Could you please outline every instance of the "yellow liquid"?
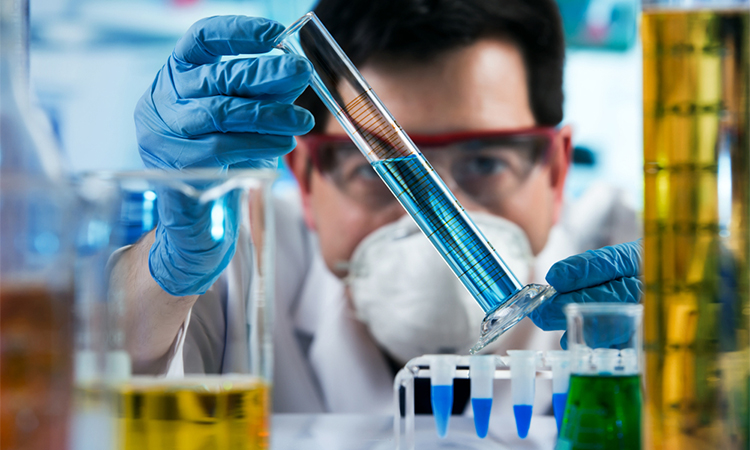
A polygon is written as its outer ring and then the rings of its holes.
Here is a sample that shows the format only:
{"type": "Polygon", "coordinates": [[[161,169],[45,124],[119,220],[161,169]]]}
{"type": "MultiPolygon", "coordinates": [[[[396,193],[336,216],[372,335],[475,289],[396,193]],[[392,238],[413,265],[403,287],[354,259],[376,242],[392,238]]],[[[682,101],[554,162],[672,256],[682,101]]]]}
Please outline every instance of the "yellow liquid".
{"type": "Polygon", "coordinates": [[[269,385],[261,381],[245,378],[217,377],[199,377],[182,379],[134,379],[116,391],[119,427],[119,450],[252,450],[267,449],[269,445],[269,385]]]}
{"type": "Polygon", "coordinates": [[[747,449],[748,303],[748,225],[750,182],[748,171],[750,157],[748,103],[749,52],[748,10],[697,11],[645,10],[642,19],[643,59],[645,218],[645,247],[644,278],[646,285],[644,328],[646,390],[643,429],[646,449],[747,449]]]}

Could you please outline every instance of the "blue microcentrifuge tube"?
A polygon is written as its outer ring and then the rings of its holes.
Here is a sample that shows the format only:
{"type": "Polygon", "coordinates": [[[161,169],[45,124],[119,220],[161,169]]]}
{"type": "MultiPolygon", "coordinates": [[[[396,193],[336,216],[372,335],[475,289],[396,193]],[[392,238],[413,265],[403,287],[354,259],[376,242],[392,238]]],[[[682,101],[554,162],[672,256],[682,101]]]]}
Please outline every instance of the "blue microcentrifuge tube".
{"type": "Polygon", "coordinates": [[[530,350],[507,350],[510,360],[511,384],[513,407],[518,436],[523,439],[527,437],[529,431],[535,392],[537,352],[530,350]]]}
{"type": "Polygon", "coordinates": [[[546,357],[546,361],[552,372],[552,401],[554,414],[556,421],[558,432],[560,431],[567,401],[570,375],[570,356],[568,352],[563,350],[552,350],[547,352],[546,357]]]}
{"type": "Polygon", "coordinates": [[[471,391],[471,402],[473,411],[475,428],[478,437],[485,438],[488,432],[492,403],[494,374],[496,367],[496,359],[494,355],[475,355],[470,357],[470,369],[469,371],[471,391]]]}
{"type": "Polygon", "coordinates": [[[455,355],[430,355],[431,402],[432,408],[436,424],[438,436],[443,439],[447,434],[448,424],[451,415],[453,404],[453,380],[456,374],[455,359],[455,355]]]}

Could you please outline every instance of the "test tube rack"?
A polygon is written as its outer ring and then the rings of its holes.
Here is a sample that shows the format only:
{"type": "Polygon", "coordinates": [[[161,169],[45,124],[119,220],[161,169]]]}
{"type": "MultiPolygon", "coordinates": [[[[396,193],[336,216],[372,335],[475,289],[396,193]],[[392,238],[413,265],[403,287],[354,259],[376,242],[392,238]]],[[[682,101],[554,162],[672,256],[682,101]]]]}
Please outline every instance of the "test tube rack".
{"type": "Polygon", "coordinates": [[[514,410],[519,437],[525,438],[528,432],[534,396],[534,388],[536,379],[553,380],[553,405],[559,428],[567,394],[570,371],[570,363],[567,351],[550,351],[546,353],[526,350],[510,350],[508,356],[492,355],[425,355],[411,359],[397,374],[394,380],[394,437],[397,450],[415,450],[415,416],[414,383],[416,378],[429,378],[431,382],[431,398],[438,436],[442,437],[446,435],[451,412],[453,380],[459,378],[470,379],[471,389],[471,399],[477,436],[484,438],[487,434],[495,380],[511,380],[514,410]],[[401,392],[404,388],[404,417],[401,413],[401,392]]]}

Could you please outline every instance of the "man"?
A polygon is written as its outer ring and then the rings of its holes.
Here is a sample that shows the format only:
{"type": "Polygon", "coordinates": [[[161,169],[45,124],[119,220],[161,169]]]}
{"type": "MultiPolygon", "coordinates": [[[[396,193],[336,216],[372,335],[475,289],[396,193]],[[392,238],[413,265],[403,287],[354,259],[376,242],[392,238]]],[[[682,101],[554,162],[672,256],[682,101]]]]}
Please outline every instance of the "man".
{"type": "MultiPolygon", "coordinates": [[[[384,328],[405,315],[390,308],[382,295],[367,299],[368,286],[382,286],[392,278],[360,283],[352,267],[372,259],[372,244],[381,231],[410,226],[403,212],[363,158],[341,144],[342,129],[309,91],[292,106],[311,76],[305,60],[289,55],[219,62],[220,55],[267,52],[281,29],[277,24],[241,16],[201,20],[185,35],[135,111],[140,151],[147,166],[164,168],[268,166],[293,147],[292,136],[306,134],[315,122],[311,137],[302,139],[289,161],[300,187],[301,212],[282,201],[279,209],[277,307],[275,337],[274,404],[276,411],[390,412],[393,371],[419,350],[431,348],[427,333],[449,327],[459,318],[443,314],[423,328],[408,325],[384,328]],[[412,351],[401,351],[416,341],[425,344],[412,351]],[[351,278],[348,288],[340,280],[351,278]]],[[[594,242],[563,228],[550,233],[562,214],[564,184],[571,158],[571,128],[555,128],[562,119],[562,71],[564,48],[560,19],[553,0],[474,0],[349,2],[342,0],[321,0],[315,11],[405,130],[413,135],[464,207],[472,213],[501,253],[518,244],[516,273],[524,273],[521,283],[541,279],[551,261],[612,242],[609,236],[594,242]],[[533,268],[527,266],[532,254],[538,256],[533,268]]],[[[190,321],[217,311],[204,293],[227,280],[219,277],[236,250],[232,247],[202,250],[163,221],[156,230],[122,255],[113,280],[138,280],[128,302],[127,322],[140,340],[128,344],[137,372],[210,372],[230,369],[206,365],[208,353],[221,354],[190,321]],[[182,257],[186,250],[203,258],[182,257]]],[[[544,334],[526,319],[503,337],[496,350],[511,348],[547,349],[557,345],[559,333],[544,334]]],[[[590,284],[578,283],[575,290],[638,274],[614,270],[590,284]]],[[[426,282],[409,286],[418,294],[440,280],[456,281],[452,278],[419,273],[426,282]]],[[[426,311],[465,311],[458,294],[446,299],[446,307],[428,307],[426,311]]],[[[535,319],[541,327],[561,329],[559,321],[548,327],[544,320],[559,313],[559,309],[535,319]]],[[[464,351],[463,342],[446,350],[464,351]]],[[[462,328],[445,341],[465,335],[462,328]]],[[[427,253],[426,264],[436,259],[435,253],[427,253]]],[[[476,316],[476,304],[465,316],[476,316]]]]}

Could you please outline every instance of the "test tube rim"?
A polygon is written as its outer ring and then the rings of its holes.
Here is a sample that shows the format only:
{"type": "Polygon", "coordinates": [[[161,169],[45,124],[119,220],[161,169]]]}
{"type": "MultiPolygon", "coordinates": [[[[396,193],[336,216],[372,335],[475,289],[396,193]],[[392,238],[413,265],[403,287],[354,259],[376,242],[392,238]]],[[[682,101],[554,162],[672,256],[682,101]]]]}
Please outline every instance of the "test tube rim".
{"type": "MultiPolygon", "coordinates": [[[[278,36],[274,40],[273,47],[287,52],[287,48],[283,42],[299,31],[309,23],[313,23],[322,34],[326,42],[336,54],[347,69],[360,85],[360,88],[364,91],[372,91],[372,89],[364,79],[349,58],[343,51],[322,22],[312,10],[304,15],[294,23],[288,27],[278,36]]],[[[381,107],[384,105],[377,99],[381,107]]],[[[342,109],[338,106],[337,109],[342,109]]]]}
{"type": "Polygon", "coordinates": [[[314,12],[310,11],[298,19],[291,25],[287,27],[274,39],[273,46],[275,48],[281,48],[282,44],[287,38],[295,33],[316,16],[314,12]]]}
{"type": "Polygon", "coordinates": [[[643,304],[621,303],[613,303],[588,303],[584,304],[580,303],[570,303],[564,307],[564,313],[568,316],[579,314],[592,315],[624,315],[634,317],[640,317],[643,313],[643,304]]]}

